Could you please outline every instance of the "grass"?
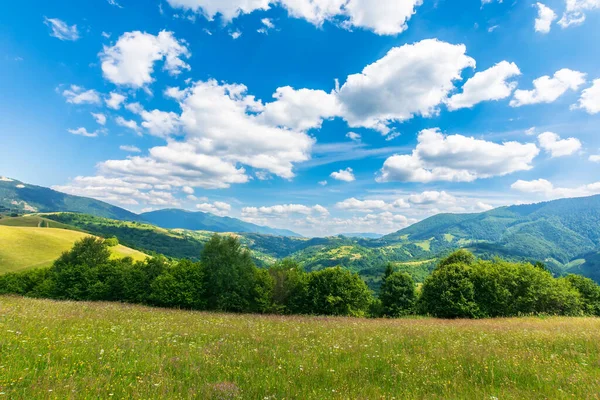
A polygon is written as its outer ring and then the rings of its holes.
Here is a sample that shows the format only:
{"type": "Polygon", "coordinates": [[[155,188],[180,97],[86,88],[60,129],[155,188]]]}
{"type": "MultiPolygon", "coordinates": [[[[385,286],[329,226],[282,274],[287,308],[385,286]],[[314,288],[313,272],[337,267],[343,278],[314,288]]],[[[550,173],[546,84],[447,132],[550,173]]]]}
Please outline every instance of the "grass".
{"type": "Polygon", "coordinates": [[[447,321],[428,319],[377,320],[341,318],[286,317],[216,314],[155,309],[120,304],[59,302],[0,296],[0,393],[10,399],[133,398],[276,399],[534,399],[598,398],[600,391],[600,318],[530,318],[469,321],[447,321]]]}
{"type": "MultiPolygon", "coordinates": [[[[50,266],[63,252],[71,249],[76,241],[89,235],[81,232],[56,228],[46,228],[0,225],[0,273],[15,272],[33,268],[50,266]]],[[[135,260],[141,260],[148,256],[140,252],[120,245],[110,249],[114,257],[131,257],[135,260]]]]}

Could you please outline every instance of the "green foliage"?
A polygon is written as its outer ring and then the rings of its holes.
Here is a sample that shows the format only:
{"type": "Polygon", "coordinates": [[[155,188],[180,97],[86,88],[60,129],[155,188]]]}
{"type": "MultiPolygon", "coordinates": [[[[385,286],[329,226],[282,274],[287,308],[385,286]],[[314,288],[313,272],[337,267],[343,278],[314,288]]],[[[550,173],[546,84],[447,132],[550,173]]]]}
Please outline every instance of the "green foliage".
{"type": "Polygon", "coordinates": [[[270,267],[268,271],[273,281],[273,300],[275,311],[286,314],[299,314],[305,312],[305,303],[307,295],[307,290],[308,280],[307,275],[298,263],[290,259],[285,259],[280,262],[270,267]]]}
{"type": "Polygon", "coordinates": [[[354,316],[362,316],[366,315],[372,296],[366,284],[361,280],[359,276],[341,268],[338,267],[334,268],[329,268],[309,274],[307,286],[306,313],[312,314],[341,316],[345,315],[354,316]]]}
{"type": "Polygon", "coordinates": [[[166,267],[161,274],[154,279],[150,285],[150,302],[159,306],[202,310],[206,308],[205,294],[206,290],[205,283],[205,272],[202,264],[184,260],[182,260],[166,267]]]}
{"type": "Polygon", "coordinates": [[[384,276],[379,296],[381,303],[384,316],[397,317],[408,315],[414,312],[414,308],[416,300],[416,290],[414,281],[408,274],[400,272],[393,272],[392,266],[388,264],[388,268],[384,276]]]}
{"type": "Polygon", "coordinates": [[[579,315],[584,312],[582,296],[574,286],[567,281],[555,279],[548,271],[526,263],[511,263],[497,259],[493,261],[476,260],[462,252],[454,254],[442,261],[438,267],[424,283],[420,300],[421,311],[435,316],[446,318],[467,318],[500,317],[533,314],[579,315]]]}
{"type": "Polygon", "coordinates": [[[222,237],[215,234],[206,245],[200,257],[206,272],[207,305],[209,309],[223,311],[243,312],[251,310],[251,295],[255,282],[254,265],[248,251],[242,248],[238,240],[232,237],[222,237]]]}
{"type": "Polygon", "coordinates": [[[600,316],[600,286],[591,279],[578,275],[571,274],[561,279],[567,282],[579,292],[583,301],[584,313],[590,315],[600,316]]]}
{"type": "Polygon", "coordinates": [[[108,247],[114,247],[119,245],[119,243],[118,238],[114,237],[111,237],[106,239],[105,238],[105,242],[108,247]]]}

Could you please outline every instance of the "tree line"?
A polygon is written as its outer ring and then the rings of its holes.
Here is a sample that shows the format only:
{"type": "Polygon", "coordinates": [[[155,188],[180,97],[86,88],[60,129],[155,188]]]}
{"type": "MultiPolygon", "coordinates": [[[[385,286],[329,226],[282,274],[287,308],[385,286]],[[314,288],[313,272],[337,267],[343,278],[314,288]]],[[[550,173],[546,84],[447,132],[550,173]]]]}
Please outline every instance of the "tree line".
{"type": "Polygon", "coordinates": [[[358,275],[339,267],[306,273],[294,260],[284,260],[268,268],[257,268],[248,252],[235,237],[214,235],[205,246],[197,263],[187,260],[171,260],[158,256],[135,262],[130,258],[112,259],[109,247],[115,245],[115,239],[84,238],[75,244],[72,250],[63,254],[51,267],[0,276],[0,293],[62,300],[117,301],[163,307],[227,312],[375,317],[398,317],[410,315],[426,315],[444,318],[479,318],[545,314],[552,315],[600,315],[600,286],[590,279],[575,275],[555,279],[542,265],[508,262],[498,259],[491,261],[479,260],[466,250],[460,250],[441,260],[419,289],[409,274],[397,271],[389,264],[385,270],[380,291],[375,295],[358,275]]]}

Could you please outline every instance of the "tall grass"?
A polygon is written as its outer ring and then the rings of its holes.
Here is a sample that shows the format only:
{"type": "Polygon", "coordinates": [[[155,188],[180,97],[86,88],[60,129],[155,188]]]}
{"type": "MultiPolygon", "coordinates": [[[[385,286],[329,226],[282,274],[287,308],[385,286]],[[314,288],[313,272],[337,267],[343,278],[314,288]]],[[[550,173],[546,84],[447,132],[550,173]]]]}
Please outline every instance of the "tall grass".
{"type": "Polygon", "coordinates": [[[117,398],[286,399],[523,399],[600,398],[600,318],[533,318],[463,321],[423,319],[375,320],[343,318],[289,317],[216,314],[156,309],[120,304],[59,302],[0,296],[0,398],[23,399],[117,398]]]}

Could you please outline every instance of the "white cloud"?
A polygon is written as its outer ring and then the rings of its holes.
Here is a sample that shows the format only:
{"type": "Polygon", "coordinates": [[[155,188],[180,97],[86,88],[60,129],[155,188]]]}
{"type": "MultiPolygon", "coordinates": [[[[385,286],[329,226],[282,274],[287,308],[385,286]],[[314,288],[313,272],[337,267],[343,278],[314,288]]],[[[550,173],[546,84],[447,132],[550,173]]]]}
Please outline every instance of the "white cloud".
{"type": "Polygon", "coordinates": [[[328,182],[327,180],[325,180],[317,182],[320,184],[318,185],[325,186],[329,183],[328,182]]]}
{"type": "Polygon", "coordinates": [[[76,25],[70,26],[63,21],[59,19],[55,18],[48,18],[44,17],[44,23],[52,29],[50,35],[64,41],[75,41],[80,38],[78,30],[76,25]]]}
{"type": "Polygon", "coordinates": [[[261,18],[261,22],[263,26],[263,27],[258,29],[257,32],[265,34],[268,34],[269,30],[271,30],[275,28],[275,26],[272,19],[267,18],[263,18],[262,20],[261,18]]]}
{"type": "Polygon", "coordinates": [[[92,89],[88,90],[82,87],[75,85],[71,85],[70,88],[63,91],[62,94],[66,99],[67,102],[73,104],[98,104],[101,102],[100,97],[97,91],[92,89]]]}
{"type": "Polygon", "coordinates": [[[116,7],[120,8],[124,8],[115,0],[107,0],[108,4],[109,4],[116,7]]]}
{"type": "Polygon", "coordinates": [[[76,129],[68,129],[68,132],[74,135],[77,135],[87,137],[97,137],[98,135],[101,131],[88,132],[86,128],[82,127],[80,127],[76,129]]]}
{"type": "Polygon", "coordinates": [[[600,79],[595,79],[592,86],[588,88],[583,91],[578,103],[572,106],[573,109],[582,109],[586,111],[590,114],[596,114],[600,112],[600,79]]]}
{"type": "Polygon", "coordinates": [[[589,157],[589,161],[593,162],[600,163],[600,155],[590,155],[589,157]]]}
{"type": "Polygon", "coordinates": [[[231,205],[227,203],[217,201],[213,203],[205,203],[197,204],[196,207],[199,211],[210,213],[219,216],[225,216],[229,214],[231,210],[231,205]]]}
{"type": "Polygon", "coordinates": [[[190,66],[181,58],[190,58],[190,53],[185,42],[175,38],[172,32],[162,31],[156,36],[151,34],[136,31],[124,33],[118,40],[114,46],[105,46],[100,55],[102,70],[105,78],[115,84],[141,88],[153,82],[154,64],[160,60],[164,60],[163,69],[175,76],[185,69],[189,70],[190,66]]]}
{"type": "Polygon", "coordinates": [[[555,101],[569,89],[574,91],[584,84],[586,74],[576,71],[568,69],[561,69],[555,73],[553,77],[547,76],[543,76],[533,81],[534,90],[516,90],[513,99],[509,104],[513,107],[517,107],[525,105],[541,103],[551,103],[555,101]]]}
{"type": "Polygon", "coordinates": [[[538,9],[538,16],[535,20],[535,31],[542,33],[549,33],[551,29],[551,25],[553,21],[557,19],[556,13],[550,8],[543,4],[538,2],[536,5],[538,9]]]}
{"type": "Polygon", "coordinates": [[[104,126],[106,123],[107,119],[105,115],[101,113],[90,113],[98,124],[104,126]]]}
{"type": "Polygon", "coordinates": [[[394,155],[386,160],[378,178],[378,182],[398,181],[405,182],[420,182],[445,181],[470,182],[479,179],[505,175],[518,171],[531,169],[533,159],[539,154],[539,150],[534,143],[522,144],[518,142],[506,142],[501,144],[459,135],[445,136],[436,128],[421,131],[418,136],[418,145],[410,155],[394,155]]]}
{"type": "Polygon", "coordinates": [[[552,158],[567,156],[571,155],[580,150],[582,146],[581,142],[575,138],[570,138],[562,140],[559,135],[551,132],[544,132],[537,137],[541,148],[550,153],[552,158]]]}
{"type": "Polygon", "coordinates": [[[192,187],[188,186],[184,186],[182,189],[183,192],[189,195],[193,195],[194,193],[194,189],[192,187]]]}
{"type": "Polygon", "coordinates": [[[108,107],[112,109],[117,110],[121,108],[122,103],[126,100],[126,96],[123,95],[115,92],[111,92],[108,98],[105,99],[105,102],[108,107]]]}
{"type": "Polygon", "coordinates": [[[402,198],[391,202],[387,202],[383,200],[375,199],[359,200],[355,198],[350,198],[336,204],[336,208],[347,211],[365,212],[386,211],[393,211],[399,209],[403,209],[410,208],[410,204],[402,198]]]}
{"type": "Polygon", "coordinates": [[[140,153],[141,151],[138,147],[129,145],[122,145],[118,148],[120,148],[120,150],[133,153],[140,153]]]}
{"type": "Polygon", "coordinates": [[[355,181],[355,176],[354,176],[352,168],[348,168],[335,172],[331,172],[330,177],[336,180],[347,182],[350,182],[355,181]]]}
{"type": "Polygon", "coordinates": [[[400,33],[407,29],[407,23],[415,12],[417,7],[422,4],[422,0],[272,0],[167,0],[172,7],[188,10],[199,13],[211,21],[219,13],[226,24],[241,14],[248,14],[258,10],[267,10],[273,5],[279,5],[287,10],[291,17],[303,19],[317,26],[321,26],[326,21],[338,22],[344,27],[349,28],[356,27],[368,29],[380,35],[391,35],[400,33]]]}
{"type": "Polygon", "coordinates": [[[273,96],[276,100],[266,105],[260,119],[270,125],[286,127],[295,130],[305,131],[314,128],[320,128],[324,119],[333,118],[341,113],[341,109],[335,94],[330,94],[320,90],[302,89],[296,90],[288,86],[278,88],[273,96]]]}
{"type": "Polygon", "coordinates": [[[465,55],[466,49],[465,45],[455,45],[431,39],[391,49],[382,59],[362,69],[362,73],[350,75],[338,93],[339,100],[342,104],[344,119],[353,127],[365,127],[377,129],[385,133],[389,132],[388,124],[397,121],[405,121],[416,115],[428,117],[436,114],[439,106],[454,88],[454,81],[461,80],[461,71],[468,67],[475,67],[475,60],[465,55]]]}
{"type": "Polygon", "coordinates": [[[361,135],[355,132],[348,132],[346,135],[346,137],[352,140],[352,141],[359,142],[361,141],[361,135]]]}
{"type": "Polygon", "coordinates": [[[505,99],[510,96],[518,84],[513,81],[508,82],[509,79],[522,74],[515,63],[511,63],[503,61],[486,70],[477,73],[463,85],[462,93],[456,94],[449,98],[447,102],[449,110],[454,110],[462,108],[470,108],[479,103],[484,101],[505,99]]]}
{"type": "Polygon", "coordinates": [[[437,191],[425,191],[424,193],[411,195],[408,198],[409,203],[419,205],[433,205],[448,204],[453,205],[457,203],[457,199],[453,196],[444,191],[439,192],[437,191]]]}
{"type": "Polygon", "coordinates": [[[104,32],[104,30],[101,34],[102,37],[106,39],[110,38],[112,34],[107,32],[104,32]]]}
{"type": "Polygon", "coordinates": [[[179,115],[173,112],[166,112],[158,110],[147,111],[138,103],[132,103],[125,106],[128,110],[138,115],[142,118],[143,122],[141,123],[142,127],[146,128],[151,135],[161,137],[168,137],[178,132],[180,126],[179,119],[179,115]]]}
{"type": "Polygon", "coordinates": [[[525,130],[525,133],[527,136],[531,136],[535,135],[536,131],[536,127],[532,127],[525,130]]]}
{"type": "Polygon", "coordinates": [[[152,185],[145,183],[128,181],[118,178],[110,178],[103,176],[86,177],[78,176],[67,185],[57,186],[53,186],[52,189],[74,195],[90,197],[104,201],[111,202],[123,205],[139,205],[140,203],[161,206],[177,206],[179,203],[170,192],[152,190],[152,185]]]}
{"type": "Polygon", "coordinates": [[[586,11],[589,11],[600,8],[600,0],[565,0],[566,5],[566,9],[558,23],[562,28],[566,28],[572,25],[580,25],[585,21],[586,17],[586,11]]]}
{"type": "Polygon", "coordinates": [[[120,126],[128,128],[135,131],[137,133],[139,133],[139,127],[136,121],[131,120],[127,120],[120,116],[118,116],[115,120],[116,124],[120,126]]]}
{"type": "Polygon", "coordinates": [[[230,34],[231,37],[235,40],[242,36],[242,32],[238,30],[234,31],[233,30],[230,34]]]}
{"type": "Polygon", "coordinates": [[[540,195],[548,199],[562,198],[579,197],[589,196],[597,194],[600,194],[600,182],[580,186],[573,188],[565,188],[555,187],[550,181],[543,179],[529,181],[519,180],[510,186],[512,189],[520,192],[540,195]]]}
{"type": "Polygon", "coordinates": [[[246,207],[242,209],[242,215],[247,218],[258,217],[272,217],[287,216],[292,214],[311,215],[325,215],[329,214],[328,210],[324,207],[317,205],[311,207],[299,204],[284,204],[286,205],[281,205],[257,207],[246,207]]]}

